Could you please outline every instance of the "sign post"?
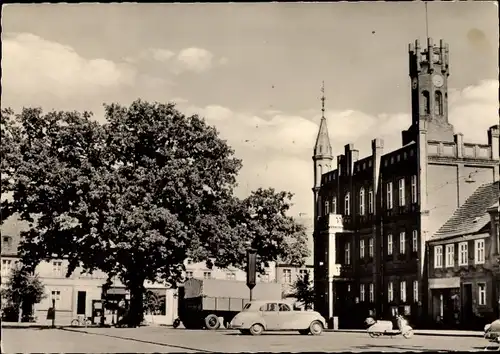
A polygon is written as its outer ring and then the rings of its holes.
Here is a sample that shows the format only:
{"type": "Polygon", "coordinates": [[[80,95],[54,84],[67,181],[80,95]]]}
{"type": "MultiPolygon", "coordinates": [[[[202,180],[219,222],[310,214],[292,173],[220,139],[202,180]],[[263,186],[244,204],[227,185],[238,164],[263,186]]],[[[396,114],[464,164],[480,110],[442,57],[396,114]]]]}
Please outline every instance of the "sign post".
{"type": "Polygon", "coordinates": [[[250,301],[254,300],[253,299],[252,293],[254,288],[256,284],[256,259],[257,254],[255,249],[251,248],[247,250],[247,266],[246,273],[247,279],[246,283],[250,291],[250,301]]]}

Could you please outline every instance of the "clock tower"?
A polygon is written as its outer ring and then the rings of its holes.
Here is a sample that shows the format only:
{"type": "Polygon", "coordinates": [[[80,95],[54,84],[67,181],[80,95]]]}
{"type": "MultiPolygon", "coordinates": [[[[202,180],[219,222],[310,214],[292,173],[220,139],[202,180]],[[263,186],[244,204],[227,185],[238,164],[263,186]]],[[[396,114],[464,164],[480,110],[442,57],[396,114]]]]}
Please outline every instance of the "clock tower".
{"type": "Polygon", "coordinates": [[[454,142],[454,136],[453,126],[448,122],[448,87],[449,65],[449,52],[448,45],[442,39],[438,46],[433,44],[432,38],[428,38],[426,48],[421,48],[419,41],[409,45],[409,74],[411,81],[412,113],[412,125],[408,131],[404,132],[403,137],[403,145],[415,140],[420,125],[425,125],[427,133],[427,140],[447,141],[454,142]]]}

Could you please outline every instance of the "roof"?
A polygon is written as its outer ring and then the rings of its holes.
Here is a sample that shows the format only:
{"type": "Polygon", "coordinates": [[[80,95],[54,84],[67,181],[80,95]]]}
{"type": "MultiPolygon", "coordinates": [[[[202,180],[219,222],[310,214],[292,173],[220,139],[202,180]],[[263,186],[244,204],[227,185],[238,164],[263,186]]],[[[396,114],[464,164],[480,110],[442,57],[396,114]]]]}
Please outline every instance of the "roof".
{"type": "Polygon", "coordinates": [[[490,221],[490,216],[487,210],[498,203],[500,194],[499,189],[499,181],[492,183],[484,184],[477,188],[475,192],[463,203],[437,232],[432,236],[431,241],[443,239],[455,236],[477,233],[487,225],[490,221]]]}
{"type": "Polygon", "coordinates": [[[20,220],[18,215],[15,214],[4,220],[0,227],[1,243],[1,256],[8,255],[12,256],[17,255],[17,251],[21,240],[21,231],[26,231],[30,228],[26,222],[20,220]]]}
{"type": "Polygon", "coordinates": [[[321,155],[332,156],[332,149],[330,141],[326,119],[323,117],[321,120],[319,129],[315,145],[314,152],[315,155],[321,155]]]}

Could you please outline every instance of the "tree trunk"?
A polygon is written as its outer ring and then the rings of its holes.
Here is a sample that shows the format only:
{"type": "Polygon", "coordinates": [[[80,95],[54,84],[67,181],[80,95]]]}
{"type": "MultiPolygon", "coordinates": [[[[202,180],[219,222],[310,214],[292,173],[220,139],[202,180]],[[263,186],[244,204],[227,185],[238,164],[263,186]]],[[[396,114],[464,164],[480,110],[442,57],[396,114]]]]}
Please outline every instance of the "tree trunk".
{"type": "Polygon", "coordinates": [[[144,316],[144,294],[145,290],[144,285],[144,279],[135,279],[130,282],[129,290],[131,295],[130,302],[129,310],[127,318],[127,323],[129,327],[138,327],[143,322],[144,316]]]}

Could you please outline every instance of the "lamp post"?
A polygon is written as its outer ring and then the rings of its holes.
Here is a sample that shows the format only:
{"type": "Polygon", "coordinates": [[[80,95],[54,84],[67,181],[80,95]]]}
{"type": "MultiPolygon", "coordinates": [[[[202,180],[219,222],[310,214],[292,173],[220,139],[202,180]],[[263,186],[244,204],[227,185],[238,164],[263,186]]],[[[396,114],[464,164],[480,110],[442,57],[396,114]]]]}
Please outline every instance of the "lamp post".
{"type": "Polygon", "coordinates": [[[53,292],[52,295],[52,309],[53,313],[52,320],[52,328],[55,328],[56,307],[56,300],[59,300],[60,298],[59,292],[53,292]]]}

